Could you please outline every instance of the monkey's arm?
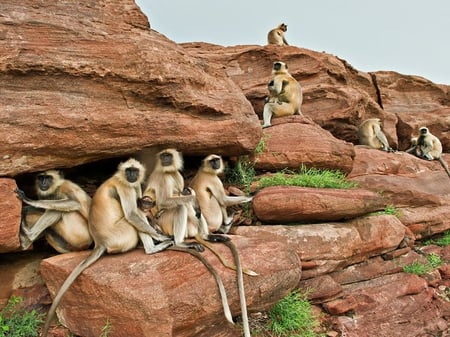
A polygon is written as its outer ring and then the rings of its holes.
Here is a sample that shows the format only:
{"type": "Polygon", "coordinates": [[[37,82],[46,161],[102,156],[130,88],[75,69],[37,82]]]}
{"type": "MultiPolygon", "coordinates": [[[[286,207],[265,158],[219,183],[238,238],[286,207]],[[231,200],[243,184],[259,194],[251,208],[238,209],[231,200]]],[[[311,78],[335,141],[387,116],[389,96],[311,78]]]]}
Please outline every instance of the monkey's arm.
{"type": "Polygon", "coordinates": [[[283,42],[285,45],[289,45],[287,41],[283,35],[283,42]]]}
{"type": "Polygon", "coordinates": [[[49,210],[53,210],[63,212],[69,212],[76,211],[80,210],[80,204],[78,201],[66,198],[67,199],[49,200],[33,200],[27,197],[23,191],[17,188],[15,191],[18,198],[22,200],[25,203],[31,206],[38,208],[49,210]]]}
{"type": "Polygon", "coordinates": [[[386,151],[390,151],[392,150],[388,143],[388,141],[385,135],[381,129],[380,126],[377,125],[375,129],[375,134],[377,138],[383,145],[383,149],[386,151]]]}

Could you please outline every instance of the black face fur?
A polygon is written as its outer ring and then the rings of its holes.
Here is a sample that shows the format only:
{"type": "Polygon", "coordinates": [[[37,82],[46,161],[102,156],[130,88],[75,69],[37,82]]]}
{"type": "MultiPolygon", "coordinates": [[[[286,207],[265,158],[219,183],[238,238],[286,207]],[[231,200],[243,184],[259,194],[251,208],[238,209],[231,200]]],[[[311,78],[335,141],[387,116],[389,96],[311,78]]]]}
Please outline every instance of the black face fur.
{"type": "Polygon", "coordinates": [[[40,190],[45,191],[46,191],[50,188],[53,183],[53,176],[45,174],[41,174],[37,176],[38,185],[40,190]]]}
{"type": "Polygon", "coordinates": [[[164,152],[160,154],[160,159],[162,166],[168,166],[172,165],[173,159],[172,153],[164,152]]]}
{"type": "Polygon", "coordinates": [[[215,170],[216,170],[220,169],[221,163],[220,164],[220,159],[218,158],[214,158],[209,160],[210,167],[215,170]]]}
{"type": "Polygon", "coordinates": [[[129,183],[134,183],[138,180],[139,176],[139,169],[134,167],[130,167],[125,169],[125,174],[126,178],[129,183]]]}

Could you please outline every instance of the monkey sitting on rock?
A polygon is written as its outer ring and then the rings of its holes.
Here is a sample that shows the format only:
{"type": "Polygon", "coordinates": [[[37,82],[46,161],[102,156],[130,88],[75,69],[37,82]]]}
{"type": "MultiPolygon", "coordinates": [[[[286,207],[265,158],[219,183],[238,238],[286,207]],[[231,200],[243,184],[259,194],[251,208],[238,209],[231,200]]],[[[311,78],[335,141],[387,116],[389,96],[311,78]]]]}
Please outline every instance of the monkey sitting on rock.
{"type": "Polygon", "coordinates": [[[285,33],[287,30],[287,25],[283,23],[280,24],[280,25],[273,29],[269,31],[268,35],[267,36],[267,43],[270,45],[279,45],[277,46],[289,45],[285,37],[285,33]]]}
{"type": "Polygon", "coordinates": [[[289,73],[287,64],[279,61],[273,63],[272,73],[273,77],[268,84],[269,95],[264,106],[263,115],[263,128],[270,127],[272,117],[279,117],[291,115],[302,115],[301,108],[303,98],[301,86],[293,76],[289,73]]]}
{"type": "Polygon", "coordinates": [[[419,127],[419,137],[411,137],[411,147],[405,152],[412,153],[418,157],[427,160],[439,160],[442,166],[450,178],[450,172],[447,163],[441,158],[442,152],[442,145],[439,139],[431,133],[427,127],[419,127]]]}
{"type": "Polygon", "coordinates": [[[386,137],[382,129],[382,124],[379,118],[372,118],[371,119],[367,119],[360,124],[358,131],[359,141],[360,145],[365,145],[371,148],[376,149],[382,150],[388,152],[394,152],[394,150],[390,147],[386,137]]]}

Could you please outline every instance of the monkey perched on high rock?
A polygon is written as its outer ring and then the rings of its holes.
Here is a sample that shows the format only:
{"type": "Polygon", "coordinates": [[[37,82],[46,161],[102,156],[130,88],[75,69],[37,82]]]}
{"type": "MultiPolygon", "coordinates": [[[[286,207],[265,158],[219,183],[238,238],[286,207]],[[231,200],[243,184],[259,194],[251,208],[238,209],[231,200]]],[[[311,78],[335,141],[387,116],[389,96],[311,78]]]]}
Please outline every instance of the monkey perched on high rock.
{"type": "Polygon", "coordinates": [[[87,193],[78,185],[64,178],[61,172],[56,170],[48,170],[37,175],[35,181],[35,189],[39,200],[32,200],[27,197],[24,192],[18,189],[16,191],[17,197],[29,206],[23,206],[20,237],[22,249],[26,249],[37,239],[44,234],[47,241],[55,250],[61,253],[84,250],[88,248],[92,243],[92,239],[88,229],[88,215],[91,203],[91,199],[87,193]]]}
{"type": "Polygon", "coordinates": [[[439,139],[430,132],[427,127],[419,127],[419,137],[411,137],[411,148],[405,151],[408,153],[412,153],[418,157],[423,159],[430,160],[439,160],[439,161],[447,173],[450,178],[450,172],[447,164],[441,156],[442,154],[442,145],[439,139]]]}
{"type": "Polygon", "coordinates": [[[145,170],[141,163],[132,158],[119,165],[116,173],[99,187],[93,197],[89,215],[89,229],[95,243],[95,247],[89,256],[74,269],[65,281],[56,295],[49,310],[43,330],[42,336],[46,337],[52,318],[59,303],[64,294],[79,275],[87,268],[97,261],[106,253],[112,254],[126,252],[137,247],[140,238],[147,255],[157,252],[170,247],[173,243],[168,237],[158,233],[148,222],[144,214],[138,207],[137,202],[142,196],[141,184],[144,182],[145,170]],[[155,246],[153,239],[161,242],[155,246]]]}
{"type": "Polygon", "coordinates": [[[273,29],[269,31],[269,32],[267,36],[267,42],[269,45],[272,44],[281,46],[285,45],[289,45],[285,37],[285,32],[287,32],[287,25],[283,23],[280,24],[280,25],[273,29]]]}
{"type": "Polygon", "coordinates": [[[272,116],[277,117],[292,115],[302,115],[301,108],[303,98],[301,86],[296,79],[292,77],[288,71],[288,66],[284,63],[280,61],[277,61],[273,63],[272,73],[273,77],[268,84],[269,95],[264,106],[263,115],[263,128],[271,126],[271,122],[272,116]]]}
{"type": "Polygon", "coordinates": [[[389,145],[386,137],[382,130],[382,124],[379,118],[370,118],[372,119],[367,119],[361,123],[358,130],[359,141],[360,145],[365,145],[371,148],[376,149],[382,150],[388,152],[392,152],[394,151],[389,145]]]}
{"type": "Polygon", "coordinates": [[[223,159],[219,156],[213,154],[208,156],[203,160],[200,168],[189,185],[195,190],[198,202],[203,216],[204,216],[210,231],[214,232],[218,231],[224,233],[228,233],[232,224],[233,216],[227,214],[227,207],[240,204],[251,201],[254,198],[250,196],[228,196],[225,192],[222,182],[218,176],[223,173],[224,169],[223,159]]]}

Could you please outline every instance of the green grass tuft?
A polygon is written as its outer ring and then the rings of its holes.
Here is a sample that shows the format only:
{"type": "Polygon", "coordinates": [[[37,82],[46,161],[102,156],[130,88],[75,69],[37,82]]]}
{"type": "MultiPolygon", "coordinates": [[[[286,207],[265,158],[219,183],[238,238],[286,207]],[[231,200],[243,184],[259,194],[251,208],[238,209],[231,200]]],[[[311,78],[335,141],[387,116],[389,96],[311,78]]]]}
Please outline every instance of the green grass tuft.
{"type": "Polygon", "coordinates": [[[427,256],[427,261],[428,262],[424,263],[417,261],[415,261],[411,263],[404,266],[403,269],[404,272],[419,275],[419,276],[430,272],[434,269],[440,267],[443,263],[444,262],[441,256],[438,255],[434,253],[432,253],[427,256]]]}
{"type": "Polygon", "coordinates": [[[36,337],[39,335],[38,331],[40,326],[43,322],[43,314],[39,313],[34,310],[28,312],[19,305],[23,302],[23,298],[12,296],[5,307],[0,312],[0,337],[36,337]]]}
{"type": "Polygon", "coordinates": [[[443,236],[438,239],[434,240],[429,240],[425,243],[428,244],[434,244],[442,247],[450,245],[450,231],[446,231],[443,235],[443,236]]]}
{"type": "Polygon", "coordinates": [[[268,327],[273,335],[279,337],[314,337],[318,334],[314,331],[319,325],[317,318],[313,315],[311,305],[307,300],[306,294],[302,294],[298,291],[294,291],[274,305],[268,314],[270,319],[268,327]]]}
{"type": "Polygon", "coordinates": [[[298,173],[286,170],[278,172],[271,176],[263,177],[259,180],[259,187],[262,188],[272,186],[295,186],[321,188],[328,188],[349,189],[357,186],[358,183],[347,181],[344,174],[342,172],[333,170],[322,170],[314,168],[308,168],[302,167],[298,173]]]}
{"type": "Polygon", "coordinates": [[[229,168],[227,167],[225,171],[226,181],[231,184],[241,187],[244,191],[249,192],[251,184],[255,178],[255,171],[253,163],[249,161],[248,157],[244,156],[239,158],[233,168],[229,168]]]}

